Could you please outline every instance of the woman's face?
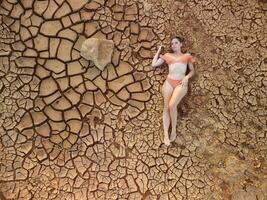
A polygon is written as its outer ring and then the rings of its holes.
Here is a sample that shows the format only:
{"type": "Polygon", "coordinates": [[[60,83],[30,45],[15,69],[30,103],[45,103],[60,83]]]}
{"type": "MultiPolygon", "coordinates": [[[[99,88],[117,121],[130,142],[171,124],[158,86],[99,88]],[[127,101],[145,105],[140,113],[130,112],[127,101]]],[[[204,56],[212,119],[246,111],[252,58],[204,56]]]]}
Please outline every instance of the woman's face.
{"type": "Polygon", "coordinates": [[[182,44],[177,38],[173,38],[175,39],[172,39],[171,43],[171,47],[174,52],[179,51],[180,51],[182,44]]]}

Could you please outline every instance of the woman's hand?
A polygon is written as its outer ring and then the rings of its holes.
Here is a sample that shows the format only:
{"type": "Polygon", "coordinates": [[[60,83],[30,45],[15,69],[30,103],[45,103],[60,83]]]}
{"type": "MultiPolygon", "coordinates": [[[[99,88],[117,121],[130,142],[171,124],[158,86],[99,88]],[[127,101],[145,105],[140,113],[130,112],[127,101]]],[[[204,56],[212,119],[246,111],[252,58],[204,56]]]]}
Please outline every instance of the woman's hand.
{"type": "Polygon", "coordinates": [[[160,45],[158,51],[159,54],[164,48],[164,46],[162,45],[160,45]]]}
{"type": "Polygon", "coordinates": [[[160,58],[159,57],[160,52],[162,51],[164,47],[162,46],[164,45],[160,45],[159,48],[152,61],[152,67],[156,67],[162,65],[164,62],[164,60],[160,58]]]}
{"type": "Polygon", "coordinates": [[[190,77],[186,76],[182,79],[182,87],[187,87],[188,86],[188,82],[189,78],[190,77]]]}

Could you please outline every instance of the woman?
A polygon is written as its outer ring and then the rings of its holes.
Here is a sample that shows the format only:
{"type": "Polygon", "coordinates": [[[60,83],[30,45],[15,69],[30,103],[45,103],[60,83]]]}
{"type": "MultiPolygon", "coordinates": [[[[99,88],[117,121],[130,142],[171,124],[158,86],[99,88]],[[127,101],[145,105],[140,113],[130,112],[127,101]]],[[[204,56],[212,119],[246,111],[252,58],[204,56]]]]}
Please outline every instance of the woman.
{"type": "Polygon", "coordinates": [[[174,141],[176,138],[177,111],[177,107],[179,103],[186,94],[188,90],[188,80],[193,76],[194,72],[193,64],[195,60],[189,53],[183,54],[181,51],[182,44],[182,39],[179,37],[174,37],[171,42],[172,53],[167,53],[163,55],[159,55],[162,49],[162,46],[160,46],[152,61],[152,67],[156,67],[162,65],[165,61],[169,67],[169,73],[166,80],[163,85],[162,90],[164,101],[163,118],[164,138],[164,142],[166,145],[170,145],[170,142],[174,141]],[[168,130],[171,123],[171,134],[169,139],[168,130]],[[187,67],[188,67],[190,71],[186,76],[187,67]]]}

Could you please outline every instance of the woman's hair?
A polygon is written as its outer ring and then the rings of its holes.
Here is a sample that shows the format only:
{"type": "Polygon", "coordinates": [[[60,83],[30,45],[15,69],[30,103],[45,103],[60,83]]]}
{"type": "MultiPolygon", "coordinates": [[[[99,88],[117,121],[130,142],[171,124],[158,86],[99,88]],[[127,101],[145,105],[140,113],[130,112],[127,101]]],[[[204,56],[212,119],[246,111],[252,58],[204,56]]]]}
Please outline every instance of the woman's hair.
{"type": "MultiPolygon", "coordinates": [[[[170,38],[172,39],[170,40],[176,39],[180,41],[180,43],[184,44],[182,43],[184,43],[184,39],[182,37],[178,36],[174,36],[170,38]]],[[[170,51],[172,52],[171,46],[169,50],[170,51]]]]}
{"type": "Polygon", "coordinates": [[[183,38],[178,36],[174,36],[174,37],[171,38],[173,39],[177,39],[182,43],[184,43],[184,39],[183,38]]]}

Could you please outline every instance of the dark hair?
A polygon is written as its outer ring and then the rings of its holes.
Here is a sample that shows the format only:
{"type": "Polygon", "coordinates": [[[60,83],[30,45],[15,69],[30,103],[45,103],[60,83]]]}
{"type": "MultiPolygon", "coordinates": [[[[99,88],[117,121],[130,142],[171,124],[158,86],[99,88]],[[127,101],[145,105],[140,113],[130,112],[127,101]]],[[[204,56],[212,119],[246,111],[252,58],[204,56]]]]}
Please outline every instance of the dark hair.
{"type": "Polygon", "coordinates": [[[174,37],[171,38],[174,39],[178,39],[182,44],[184,41],[184,39],[183,38],[178,36],[174,36],[174,37]]]}

